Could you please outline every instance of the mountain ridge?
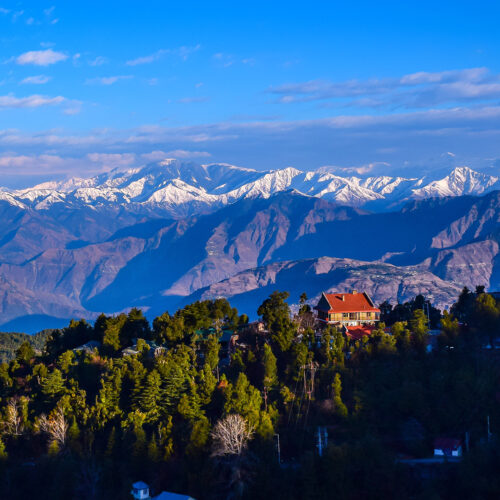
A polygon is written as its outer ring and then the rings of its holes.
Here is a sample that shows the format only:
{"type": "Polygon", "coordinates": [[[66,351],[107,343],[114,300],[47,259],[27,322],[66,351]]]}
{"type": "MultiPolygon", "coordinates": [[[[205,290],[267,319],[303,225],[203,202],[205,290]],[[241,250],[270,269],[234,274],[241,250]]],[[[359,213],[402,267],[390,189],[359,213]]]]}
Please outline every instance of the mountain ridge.
{"type": "Polygon", "coordinates": [[[342,176],[320,169],[313,171],[302,171],[292,167],[266,171],[260,171],[222,163],[203,164],[167,159],[144,167],[125,170],[114,170],[89,178],[75,178],[64,181],[43,183],[30,188],[19,190],[8,190],[4,188],[0,191],[0,200],[25,209],[45,210],[56,204],[74,208],[88,207],[95,208],[114,205],[127,206],[129,210],[161,212],[166,216],[178,219],[216,210],[245,198],[268,197],[278,192],[293,189],[305,195],[324,199],[348,206],[361,207],[376,211],[396,210],[410,200],[451,196],[480,195],[500,188],[500,177],[475,171],[467,167],[456,167],[446,176],[438,180],[425,177],[405,177],[376,176],[372,177],[342,176]]]}
{"type": "MultiPolygon", "coordinates": [[[[424,275],[438,306],[449,306],[462,286],[485,285],[494,289],[500,286],[500,190],[479,197],[467,196],[411,200],[400,211],[373,213],[359,208],[340,205],[327,199],[304,195],[294,189],[275,193],[268,197],[244,198],[210,213],[179,219],[166,217],[163,211],[136,211],[117,206],[69,208],[57,204],[43,210],[23,209],[0,201],[0,324],[15,324],[18,330],[33,317],[62,319],[73,317],[95,318],[99,312],[112,314],[134,307],[142,307],[150,316],[174,309],[203,290],[255,269],[291,262],[301,262],[313,259],[350,259],[353,273],[363,264],[366,276],[353,287],[377,288],[398,300],[411,298],[395,292],[394,286],[409,268],[414,276],[424,275]],[[449,291],[439,296],[439,288],[449,291]]],[[[337,271],[325,285],[331,288],[344,283],[337,271]]],[[[296,264],[294,283],[301,285],[303,265],[296,264]]],[[[417,290],[406,285],[406,290],[417,290]]]]}

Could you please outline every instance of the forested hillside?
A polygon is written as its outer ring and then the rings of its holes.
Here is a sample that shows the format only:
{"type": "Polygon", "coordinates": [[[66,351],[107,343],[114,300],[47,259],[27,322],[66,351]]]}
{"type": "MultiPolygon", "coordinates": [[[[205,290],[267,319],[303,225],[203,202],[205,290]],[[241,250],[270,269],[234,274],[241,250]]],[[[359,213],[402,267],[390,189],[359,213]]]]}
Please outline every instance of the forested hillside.
{"type": "Polygon", "coordinates": [[[474,293],[464,290],[450,312],[442,316],[421,296],[393,308],[387,302],[381,306],[383,320],[369,336],[349,337],[330,325],[319,329],[304,295],[297,315],[290,314],[287,292],[273,292],[258,308],[262,323],[249,324],[247,315],[232,308],[224,298],[190,304],[174,314],[164,313],[150,324],[138,308],[111,318],[101,314],[93,326],[82,320],[50,333],[43,351],[37,353],[30,342],[24,340],[12,361],[0,364],[0,498],[128,499],[133,481],[147,481],[155,493],[164,490],[188,494],[197,499],[240,498],[314,499],[497,498],[500,493],[500,453],[497,438],[500,427],[499,383],[500,376],[498,351],[493,348],[500,331],[500,304],[480,288],[474,293]],[[462,460],[428,466],[410,465],[404,460],[431,457],[435,437],[466,439],[468,448],[462,460]],[[428,326],[441,329],[441,334],[430,336],[428,326]]]}

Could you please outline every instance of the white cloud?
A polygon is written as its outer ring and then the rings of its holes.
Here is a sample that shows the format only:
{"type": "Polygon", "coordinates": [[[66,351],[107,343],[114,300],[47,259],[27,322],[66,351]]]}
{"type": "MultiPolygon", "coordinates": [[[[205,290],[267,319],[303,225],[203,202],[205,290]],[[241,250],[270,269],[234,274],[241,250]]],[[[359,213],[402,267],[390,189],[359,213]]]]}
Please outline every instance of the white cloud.
{"type": "Polygon", "coordinates": [[[229,67],[233,65],[234,63],[234,59],[232,55],[220,52],[214,54],[212,58],[224,67],[229,67]]]}
{"type": "Polygon", "coordinates": [[[100,66],[109,62],[107,58],[102,56],[97,56],[96,58],[88,62],[90,63],[87,63],[91,66],[100,66]]]}
{"type": "Polygon", "coordinates": [[[42,106],[51,105],[56,105],[64,103],[67,100],[61,96],[51,97],[40,95],[33,95],[19,98],[10,94],[8,95],[0,96],[0,109],[5,108],[37,108],[42,106]]]}
{"type": "Polygon", "coordinates": [[[113,76],[103,77],[98,77],[86,80],[85,83],[88,84],[92,85],[92,84],[109,86],[119,81],[126,80],[133,78],[133,76],[131,75],[117,75],[113,76]]]}
{"type": "Polygon", "coordinates": [[[187,60],[190,55],[198,50],[202,47],[199,44],[195,46],[183,46],[173,49],[161,49],[151,54],[126,61],[126,65],[133,66],[139,65],[148,64],[156,61],[167,55],[171,55],[179,57],[183,60],[187,60]]]}
{"type": "Polygon", "coordinates": [[[397,78],[354,80],[335,82],[320,80],[313,80],[305,82],[291,83],[269,89],[270,93],[278,95],[278,101],[287,104],[298,102],[323,101],[325,107],[391,108],[421,108],[444,104],[452,105],[465,101],[486,101],[500,98],[500,74],[493,74],[486,68],[468,68],[468,69],[434,72],[417,72],[397,78]]]}
{"type": "Polygon", "coordinates": [[[37,172],[44,170],[57,168],[59,169],[67,164],[67,160],[57,155],[49,155],[45,154],[39,155],[24,155],[7,154],[0,156],[0,168],[6,170],[11,169],[15,173],[22,173],[26,174],[28,172],[19,172],[19,169],[37,172]]]}
{"type": "Polygon", "coordinates": [[[10,12],[10,10],[2,7],[0,7],[0,14],[9,14],[10,12]]]}
{"type": "Polygon", "coordinates": [[[186,159],[207,158],[211,156],[210,152],[202,151],[194,151],[178,149],[165,152],[166,151],[157,150],[147,153],[142,154],[141,157],[149,161],[159,161],[163,160],[167,158],[186,159]]]}
{"type": "Polygon", "coordinates": [[[44,75],[34,75],[36,76],[32,76],[24,78],[20,83],[21,84],[32,84],[39,85],[48,83],[51,79],[51,77],[44,75]]]}
{"type": "Polygon", "coordinates": [[[41,66],[46,66],[54,64],[58,62],[65,61],[69,56],[61,52],[55,51],[51,49],[45,49],[47,50],[30,51],[22,54],[16,58],[16,63],[20,65],[24,65],[31,64],[41,66]]]}
{"type": "Polygon", "coordinates": [[[177,100],[178,103],[186,104],[195,103],[200,103],[209,101],[209,98],[205,96],[191,96],[193,97],[188,97],[182,98],[177,100]]]}
{"type": "Polygon", "coordinates": [[[104,166],[113,168],[118,167],[130,166],[136,164],[136,155],[132,153],[90,153],[85,156],[90,160],[95,163],[99,163],[104,166]]]}

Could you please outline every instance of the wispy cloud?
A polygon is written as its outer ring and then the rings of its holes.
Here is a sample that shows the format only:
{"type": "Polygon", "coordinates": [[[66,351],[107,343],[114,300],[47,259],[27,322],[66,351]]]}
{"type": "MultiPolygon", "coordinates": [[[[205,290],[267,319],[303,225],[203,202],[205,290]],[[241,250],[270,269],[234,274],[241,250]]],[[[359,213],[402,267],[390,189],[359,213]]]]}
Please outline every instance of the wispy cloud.
{"type": "Polygon", "coordinates": [[[149,153],[145,153],[141,154],[141,158],[150,161],[159,161],[163,160],[167,158],[186,159],[199,159],[212,157],[210,153],[205,151],[195,151],[180,149],[175,150],[167,151],[167,152],[160,150],[156,150],[149,153]]]}
{"type": "Polygon", "coordinates": [[[108,63],[109,62],[107,58],[102,56],[98,56],[94,59],[89,61],[88,64],[91,66],[100,66],[108,63]]]}
{"type": "MultiPolygon", "coordinates": [[[[216,123],[182,127],[143,126],[132,129],[105,129],[79,134],[55,130],[35,132],[22,132],[18,130],[0,130],[0,147],[4,151],[18,151],[21,156],[26,150],[33,154],[52,154],[74,159],[78,157],[85,161],[68,163],[68,173],[78,175],[107,168],[114,163],[128,164],[132,156],[86,156],[90,154],[134,154],[137,165],[167,157],[200,158],[210,157],[215,161],[226,161],[260,169],[291,165],[307,169],[329,164],[366,174],[370,165],[377,165],[377,171],[387,169],[398,175],[404,175],[403,170],[418,167],[430,170],[443,162],[442,154],[452,150],[456,157],[452,160],[472,166],[492,165],[498,156],[498,145],[500,138],[500,106],[496,105],[410,111],[404,113],[344,115],[321,119],[289,121],[279,120],[216,123]],[[427,160],[432,157],[440,161],[432,163],[427,160]]],[[[70,106],[69,102],[64,102],[62,109],[70,106]]]]}
{"type": "Polygon", "coordinates": [[[486,68],[470,68],[470,69],[436,72],[418,72],[405,75],[399,78],[352,80],[336,82],[321,80],[313,80],[305,82],[287,84],[268,89],[270,93],[279,96],[278,101],[284,103],[319,101],[324,101],[330,106],[343,107],[348,106],[359,107],[418,108],[429,107],[449,103],[453,104],[465,101],[484,101],[500,98],[500,74],[493,74],[486,68]]]}
{"type": "Polygon", "coordinates": [[[55,51],[51,49],[42,50],[32,51],[26,52],[18,56],[15,60],[17,64],[22,65],[27,65],[48,66],[68,59],[68,55],[61,52],[55,51]]]}
{"type": "Polygon", "coordinates": [[[135,58],[127,61],[126,64],[130,66],[134,66],[152,63],[161,59],[165,56],[170,55],[177,56],[183,60],[187,60],[190,55],[198,50],[202,47],[199,44],[194,46],[183,46],[173,49],[160,49],[153,53],[148,55],[135,58]]]}
{"type": "Polygon", "coordinates": [[[209,97],[203,96],[193,96],[189,97],[185,97],[177,100],[178,103],[187,104],[196,103],[200,103],[209,101],[209,97]]]}
{"type": "Polygon", "coordinates": [[[136,163],[136,155],[132,153],[90,153],[85,156],[90,160],[95,163],[99,163],[105,166],[113,168],[118,167],[125,167],[133,165],[136,163]]]}
{"type": "Polygon", "coordinates": [[[31,76],[27,77],[22,80],[21,80],[20,84],[32,84],[39,85],[48,83],[51,79],[52,78],[46,75],[34,75],[36,76],[31,76]]]}
{"type": "Polygon", "coordinates": [[[24,97],[16,97],[10,94],[8,95],[0,96],[0,109],[4,108],[36,108],[49,105],[58,105],[67,101],[67,99],[61,96],[50,97],[36,94],[24,97]]]}
{"type": "Polygon", "coordinates": [[[215,61],[220,65],[224,67],[229,67],[233,65],[234,63],[234,58],[232,55],[223,53],[221,52],[217,52],[219,53],[216,53],[212,56],[215,61]]]}
{"type": "Polygon", "coordinates": [[[114,75],[116,76],[99,77],[88,79],[84,83],[91,85],[102,85],[107,86],[112,85],[120,81],[132,79],[134,77],[131,75],[114,75]]]}

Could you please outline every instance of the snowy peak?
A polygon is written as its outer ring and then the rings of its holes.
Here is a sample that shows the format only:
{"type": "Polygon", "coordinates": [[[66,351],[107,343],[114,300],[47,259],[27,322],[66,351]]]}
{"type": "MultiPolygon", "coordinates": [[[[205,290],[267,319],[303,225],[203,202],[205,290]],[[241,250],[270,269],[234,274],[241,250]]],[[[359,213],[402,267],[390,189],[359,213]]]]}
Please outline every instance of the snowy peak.
{"type": "Polygon", "coordinates": [[[267,171],[259,171],[222,163],[216,163],[200,165],[192,162],[184,162],[174,159],[167,159],[141,167],[122,170],[115,169],[90,178],[75,178],[59,182],[47,182],[28,189],[14,191],[2,190],[1,200],[21,208],[31,208],[37,210],[49,210],[53,205],[77,207],[88,206],[94,208],[109,205],[125,205],[143,209],[160,211],[165,215],[176,218],[212,211],[245,198],[268,197],[276,193],[292,190],[307,196],[322,198],[348,206],[359,207],[366,205],[372,209],[385,210],[395,208],[412,199],[469,195],[479,195],[500,188],[499,177],[477,172],[467,167],[457,167],[445,177],[437,180],[384,176],[362,177],[337,175],[324,169],[304,172],[292,167],[267,171]]]}
{"type": "Polygon", "coordinates": [[[497,177],[477,172],[467,167],[457,167],[448,175],[442,179],[431,182],[425,186],[414,191],[412,197],[417,199],[421,198],[453,196],[472,195],[482,194],[490,188],[498,185],[499,178],[497,177]]]}

